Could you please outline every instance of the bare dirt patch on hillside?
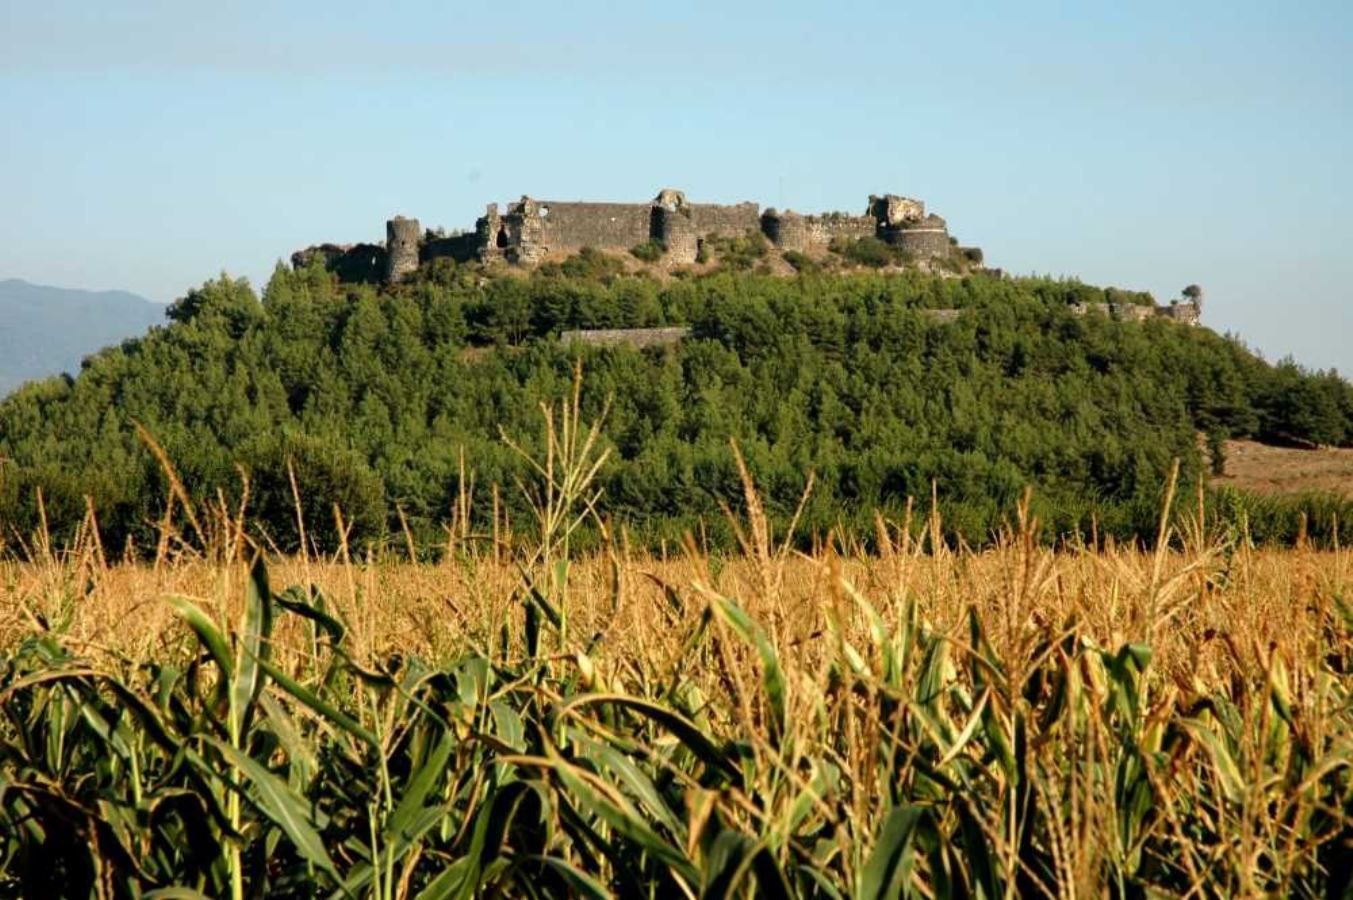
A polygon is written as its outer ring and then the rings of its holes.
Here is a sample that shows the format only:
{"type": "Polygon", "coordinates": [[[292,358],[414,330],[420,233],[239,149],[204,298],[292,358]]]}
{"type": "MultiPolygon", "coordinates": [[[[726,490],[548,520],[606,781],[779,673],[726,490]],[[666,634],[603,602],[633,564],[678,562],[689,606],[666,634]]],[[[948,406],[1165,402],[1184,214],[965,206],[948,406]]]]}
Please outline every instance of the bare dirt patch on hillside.
{"type": "Polygon", "coordinates": [[[1307,449],[1273,446],[1251,441],[1226,441],[1226,475],[1212,478],[1213,485],[1226,485],[1267,494],[1286,494],[1313,491],[1332,491],[1353,497],[1353,448],[1329,448],[1307,449]]]}

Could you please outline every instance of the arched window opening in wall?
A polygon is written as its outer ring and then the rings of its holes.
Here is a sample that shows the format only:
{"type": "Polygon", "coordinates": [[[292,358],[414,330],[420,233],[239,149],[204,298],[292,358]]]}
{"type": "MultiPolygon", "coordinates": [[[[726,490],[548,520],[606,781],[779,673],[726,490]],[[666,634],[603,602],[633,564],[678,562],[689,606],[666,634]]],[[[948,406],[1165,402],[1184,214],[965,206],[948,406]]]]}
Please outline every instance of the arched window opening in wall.
{"type": "Polygon", "coordinates": [[[506,228],[500,226],[496,239],[496,246],[499,248],[505,248],[509,246],[509,243],[506,228]]]}

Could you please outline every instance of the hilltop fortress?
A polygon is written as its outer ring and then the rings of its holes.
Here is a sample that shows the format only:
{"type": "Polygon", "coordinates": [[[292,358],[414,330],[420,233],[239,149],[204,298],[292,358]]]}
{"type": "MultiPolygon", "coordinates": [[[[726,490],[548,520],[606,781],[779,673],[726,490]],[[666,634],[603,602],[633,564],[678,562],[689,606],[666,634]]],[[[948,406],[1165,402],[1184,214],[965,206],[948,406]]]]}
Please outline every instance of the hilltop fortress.
{"type": "MultiPolygon", "coordinates": [[[[663,189],[648,203],[629,203],[539,200],[525,196],[501,209],[491,202],[470,232],[424,231],[418,219],[397,216],[387,222],[385,244],[316,245],[292,254],[291,263],[299,268],[318,258],[343,281],[398,283],[424,264],[440,258],[529,266],[574,254],[586,248],[623,254],[646,244],[665,264],[685,265],[704,260],[707,241],[760,235],[779,251],[815,255],[869,237],[897,249],[902,260],[923,265],[959,262],[961,272],[982,264],[983,252],[977,247],[960,247],[942,217],[926,211],[923,201],[892,194],[870,195],[864,214],[829,213],[810,215],[761,208],[754,201],[728,205],[691,203],[680,190],[663,189]]],[[[1110,302],[1075,304],[1076,314],[1098,313],[1129,322],[1162,316],[1191,326],[1199,323],[1201,306],[1197,299],[1162,306],[1110,302]]],[[[957,316],[957,310],[928,310],[927,315],[947,322],[957,316]]]]}
{"type": "MultiPolygon", "coordinates": [[[[858,216],[839,214],[808,216],[768,209],[763,213],[755,202],[727,205],[690,203],[683,192],[664,188],[649,204],[538,201],[526,196],[500,213],[497,204],[491,204],[476,224],[474,239],[475,251],[482,260],[501,258],[513,263],[533,264],[556,252],[571,253],[587,246],[602,250],[626,250],[652,240],[662,244],[667,258],[674,263],[695,263],[703,242],[712,237],[734,237],[760,232],[778,249],[805,252],[824,250],[834,238],[878,237],[921,259],[946,255],[952,250],[945,221],[936,215],[927,216],[922,202],[894,195],[870,196],[866,214],[858,216]]],[[[403,273],[398,266],[392,265],[389,274],[393,280],[403,273]]]]}
{"type": "Polygon", "coordinates": [[[927,213],[921,201],[892,194],[870,196],[864,215],[837,213],[810,215],[761,208],[754,201],[728,205],[691,203],[680,190],[662,189],[650,203],[618,203],[537,200],[526,195],[502,209],[491,202],[472,232],[443,236],[423,230],[418,220],[399,216],[387,221],[385,245],[321,245],[293,254],[293,264],[303,264],[318,253],[331,268],[357,280],[398,282],[421,264],[440,257],[533,266],[553,256],[573,254],[585,247],[621,253],[652,241],[661,246],[664,261],[675,264],[696,263],[706,240],[761,234],[779,251],[824,252],[835,239],[875,238],[900,249],[906,258],[918,261],[941,259],[957,251],[980,263],[981,253],[975,248],[957,248],[942,217],[927,213]]]}

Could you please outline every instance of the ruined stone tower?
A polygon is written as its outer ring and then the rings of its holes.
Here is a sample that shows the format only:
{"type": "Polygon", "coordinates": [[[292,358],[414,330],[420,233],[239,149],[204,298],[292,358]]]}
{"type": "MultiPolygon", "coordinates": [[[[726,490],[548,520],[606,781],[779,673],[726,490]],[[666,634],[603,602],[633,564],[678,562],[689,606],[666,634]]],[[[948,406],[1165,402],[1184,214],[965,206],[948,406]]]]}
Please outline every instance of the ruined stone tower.
{"type": "Polygon", "coordinates": [[[782,250],[802,252],[808,250],[814,243],[808,222],[804,216],[789,210],[782,213],[774,209],[767,209],[761,220],[762,232],[776,247],[782,250]]]}
{"type": "Polygon", "coordinates": [[[931,213],[924,218],[907,222],[889,234],[888,239],[910,257],[916,259],[942,258],[950,252],[951,244],[945,219],[931,213]]]}
{"type": "Polygon", "coordinates": [[[386,259],[386,282],[397,282],[418,269],[421,228],[418,220],[397,216],[387,222],[386,259]]]}
{"type": "Polygon", "coordinates": [[[671,189],[663,189],[655,198],[652,209],[651,228],[652,239],[660,241],[664,246],[667,257],[676,263],[693,263],[697,258],[699,247],[699,236],[690,209],[682,192],[671,189]]]}

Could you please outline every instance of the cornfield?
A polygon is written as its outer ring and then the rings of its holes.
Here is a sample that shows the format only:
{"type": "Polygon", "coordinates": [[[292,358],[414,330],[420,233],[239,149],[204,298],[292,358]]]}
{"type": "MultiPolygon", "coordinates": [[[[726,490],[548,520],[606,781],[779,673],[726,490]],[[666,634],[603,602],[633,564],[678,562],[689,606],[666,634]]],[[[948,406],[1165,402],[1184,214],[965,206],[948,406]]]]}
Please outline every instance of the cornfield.
{"type": "Polygon", "coordinates": [[[1264,550],[1195,512],[1166,512],[1152,549],[1047,544],[1024,513],[989,551],[946,546],[935,511],[919,524],[880,522],[869,553],[840,537],[805,555],[772,534],[749,474],[739,528],[744,553],[727,559],[703,553],[695,540],[670,558],[631,551],[619,537],[582,559],[569,551],[569,535],[585,519],[603,524],[590,483],[605,455],[576,419],[577,401],[549,422],[534,498],[534,539],[504,548],[465,537],[436,564],[373,556],[264,558],[241,507],[194,505],[172,478],[186,534],[170,525],[155,564],[107,563],[94,522],[64,553],[38,534],[0,564],[0,892],[31,897],[803,897],[1348,896],[1353,884],[1353,633],[1348,554],[1341,549],[1264,550]]]}

